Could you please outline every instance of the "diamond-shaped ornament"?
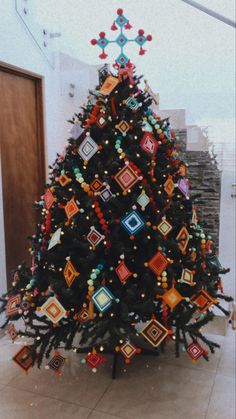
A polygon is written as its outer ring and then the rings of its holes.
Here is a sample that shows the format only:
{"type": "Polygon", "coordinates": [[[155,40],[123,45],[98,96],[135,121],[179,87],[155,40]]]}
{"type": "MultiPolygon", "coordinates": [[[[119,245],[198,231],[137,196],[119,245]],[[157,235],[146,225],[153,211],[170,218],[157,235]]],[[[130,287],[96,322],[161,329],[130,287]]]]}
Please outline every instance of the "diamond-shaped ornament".
{"type": "Polygon", "coordinates": [[[141,208],[143,211],[148,204],[149,204],[150,200],[149,198],[143,190],[142,193],[138,196],[137,201],[137,202],[141,207],[141,208]]]}
{"type": "Polygon", "coordinates": [[[106,126],[107,122],[106,118],[105,120],[105,115],[103,113],[99,113],[96,118],[96,123],[99,128],[104,128],[106,126]]]}
{"type": "Polygon", "coordinates": [[[158,147],[158,143],[154,136],[151,132],[145,132],[142,139],[140,143],[141,148],[146,152],[150,153],[153,155],[155,155],[157,151],[158,147]]]}
{"type": "Polygon", "coordinates": [[[51,297],[46,300],[46,301],[41,307],[41,312],[47,316],[54,324],[58,323],[66,314],[66,310],[64,308],[60,303],[55,297],[51,297]]]}
{"type": "Polygon", "coordinates": [[[173,284],[172,287],[167,291],[166,291],[162,297],[163,301],[170,307],[171,311],[182,301],[185,299],[176,289],[173,284]]]}
{"type": "Polygon", "coordinates": [[[6,307],[6,315],[9,316],[14,316],[14,315],[18,314],[20,306],[21,300],[22,298],[20,293],[17,294],[9,297],[6,307]]]}
{"type": "Polygon", "coordinates": [[[126,106],[132,110],[137,110],[139,107],[139,103],[135,98],[130,96],[126,101],[125,104],[126,102],[126,106]]]}
{"type": "Polygon", "coordinates": [[[185,283],[191,286],[194,286],[195,284],[195,282],[193,280],[193,272],[190,270],[186,268],[184,268],[182,272],[181,280],[179,280],[183,283],[185,283]]]}
{"type": "Polygon", "coordinates": [[[98,150],[98,146],[94,140],[89,136],[86,136],[86,137],[82,142],[79,147],[78,150],[79,155],[81,156],[84,161],[89,161],[98,150]]]}
{"type": "Polygon", "coordinates": [[[15,324],[10,324],[8,327],[6,332],[8,336],[9,336],[12,341],[14,341],[17,337],[18,333],[17,335],[17,331],[14,325],[15,324]]]}
{"type": "Polygon", "coordinates": [[[155,347],[158,347],[163,340],[168,336],[169,332],[164,326],[155,319],[150,319],[152,320],[148,321],[144,328],[141,331],[141,333],[144,337],[146,339],[155,347]]]}
{"type": "Polygon", "coordinates": [[[179,232],[176,238],[177,242],[178,240],[178,245],[180,249],[183,253],[185,252],[190,238],[189,235],[187,228],[184,225],[179,232]]]}
{"type": "Polygon", "coordinates": [[[64,275],[66,282],[69,288],[72,285],[76,277],[80,275],[75,268],[70,260],[69,261],[68,260],[64,269],[64,275]]]}
{"type": "Polygon", "coordinates": [[[112,302],[114,299],[114,297],[107,287],[103,286],[101,287],[93,293],[92,298],[93,301],[97,309],[102,313],[108,309],[112,304],[112,302]]]}
{"type": "Polygon", "coordinates": [[[192,359],[195,360],[199,359],[204,353],[205,355],[205,350],[196,342],[192,342],[187,348],[187,352],[192,359]]]}
{"type": "Polygon", "coordinates": [[[66,185],[72,181],[73,180],[64,174],[61,174],[59,178],[58,179],[59,182],[61,186],[65,186],[66,185]]]}
{"type": "Polygon", "coordinates": [[[165,219],[164,219],[158,224],[157,229],[165,238],[172,229],[173,228],[171,224],[165,219]]]}
{"type": "Polygon", "coordinates": [[[115,21],[120,28],[124,28],[123,27],[128,21],[126,17],[122,14],[118,16],[115,21]]]}
{"type": "Polygon", "coordinates": [[[116,62],[122,66],[128,63],[129,59],[128,58],[124,53],[121,53],[116,60],[116,62]]]}
{"type": "Polygon", "coordinates": [[[116,43],[121,47],[122,47],[127,43],[127,39],[125,35],[122,33],[116,38],[116,43]]]}
{"type": "Polygon", "coordinates": [[[101,364],[106,361],[106,358],[100,354],[96,353],[96,352],[94,349],[91,353],[90,352],[86,358],[86,362],[91,368],[96,370],[97,367],[101,364]]]}
{"type": "Polygon", "coordinates": [[[192,208],[192,219],[191,221],[194,226],[197,227],[198,223],[198,220],[196,208],[194,205],[192,208]]]}
{"type": "Polygon", "coordinates": [[[101,48],[103,49],[108,45],[109,41],[104,37],[100,37],[97,41],[97,45],[101,48]]]}
{"type": "Polygon", "coordinates": [[[103,84],[100,89],[100,93],[104,95],[109,95],[112,91],[117,85],[119,82],[118,78],[117,78],[113,76],[108,76],[103,84]]]}
{"type": "Polygon", "coordinates": [[[160,276],[167,266],[168,265],[168,261],[162,252],[158,251],[148,263],[148,267],[158,276],[160,276]]]}
{"type": "Polygon", "coordinates": [[[26,372],[27,372],[32,365],[33,364],[33,360],[31,355],[30,354],[31,350],[30,346],[24,346],[14,355],[15,356],[11,359],[26,372]]]}
{"type": "Polygon", "coordinates": [[[188,179],[184,178],[180,178],[182,179],[179,179],[177,184],[179,189],[180,189],[180,190],[184,195],[187,199],[189,192],[189,184],[188,179]]]}
{"type": "Polygon", "coordinates": [[[130,363],[132,358],[137,354],[141,352],[142,351],[129,341],[127,341],[121,345],[120,350],[121,354],[124,356],[125,360],[125,361],[128,365],[130,363]]]}
{"type": "Polygon", "coordinates": [[[114,178],[119,185],[123,190],[124,191],[126,191],[131,188],[139,181],[139,177],[137,173],[132,169],[130,165],[125,165],[114,177],[114,178]]]}
{"type": "Polygon", "coordinates": [[[136,234],[144,227],[145,223],[142,218],[137,211],[131,211],[130,213],[121,220],[121,224],[129,234],[133,236],[134,235],[136,234]]]}
{"type": "Polygon", "coordinates": [[[55,198],[51,190],[50,189],[49,187],[45,192],[44,196],[44,200],[46,209],[48,209],[49,210],[55,201],[55,198]]]}
{"type": "Polygon", "coordinates": [[[97,246],[104,238],[104,236],[98,232],[95,228],[96,227],[91,227],[90,230],[89,234],[87,235],[87,239],[91,244],[93,246],[97,246]]]}
{"type": "Polygon", "coordinates": [[[49,250],[55,246],[56,245],[61,243],[60,237],[61,235],[62,230],[63,229],[59,228],[52,234],[50,241],[49,240],[48,250],[49,250]]]}
{"type": "Polygon", "coordinates": [[[91,182],[90,187],[90,189],[95,192],[99,191],[103,186],[103,182],[100,179],[96,178],[91,182]]]}
{"type": "Polygon", "coordinates": [[[172,179],[172,176],[168,176],[168,178],[166,182],[164,184],[164,189],[165,191],[168,195],[170,197],[172,196],[175,186],[175,185],[172,179]]]}
{"type": "Polygon", "coordinates": [[[72,127],[69,132],[70,132],[72,138],[77,139],[83,132],[83,128],[81,128],[81,127],[78,123],[74,123],[72,127]]]}
{"type": "Polygon", "coordinates": [[[142,35],[138,35],[135,39],[135,41],[138,45],[142,46],[146,41],[146,37],[142,35]]]}
{"type": "Polygon", "coordinates": [[[127,280],[131,275],[132,277],[132,272],[130,272],[130,271],[126,265],[124,261],[123,261],[119,263],[115,270],[122,284],[125,284],[127,280]]]}
{"type": "Polygon", "coordinates": [[[56,372],[58,374],[60,374],[63,366],[65,364],[66,358],[63,357],[59,352],[55,352],[55,354],[51,359],[48,364],[48,367],[52,370],[56,372]]]}
{"type": "Polygon", "coordinates": [[[64,209],[65,209],[66,214],[68,219],[69,219],[74,216],[78,211],[79,213],[79,209],[77,205],[74,200],[76,198],[72,197],[67,203],[64,209]]]}
{"type": "Polygon", "coordinates": [[[125,120],[121,120],[115,127],[120,131],[123,136],[125,136],[128,131],[129,131],[130,127],[130,126],[125,120]]]}
{"type": "Polygon", "coordinates": [[[108,202],[113,196],[113,195],[109,187],[107,187],[100,192],[100,197],[104,202],[108,202]]]}
{"type": "Polygon", "coordinates": [[[75,320],[78,320],[82,323],[84,323],[89,320],[89,314],[87,308],[83,307],[82,308],[74,317],[75,320]]]}
{"type": "Polygon", "coordinates": [[[217,299],[212,298],[208,293],[206,290],[201,290],[198,294],[194,295],[190,300],[191,303],[197,305],[199,313],[203,313],[210,308],[213,304],[217,303],[217,299]]]}

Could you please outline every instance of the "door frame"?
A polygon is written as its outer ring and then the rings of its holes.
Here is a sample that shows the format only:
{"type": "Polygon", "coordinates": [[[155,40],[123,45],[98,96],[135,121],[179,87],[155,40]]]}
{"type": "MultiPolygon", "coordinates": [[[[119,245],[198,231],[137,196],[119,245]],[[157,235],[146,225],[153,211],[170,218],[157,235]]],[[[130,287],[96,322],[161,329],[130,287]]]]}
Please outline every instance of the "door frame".
{"type": "MultiPolygon", "coordinates": [[[[47,175],[46,172],[45,140],[45,129],[44,106],[44,96],[45,91],[44,76],[38,74],[10,64],[0,61],[0,71],[6,72],[17,76],[30,79],[34,81],[35,83],[36,109],[36,121],[37,149],[39,164],[39,183],[43,190],[43,185],[45,184],[47,175]]],[[[6,290],[7,286],[9,286],[9,281],[7,281],[6,270],[6,263],[2,268],[3,273],[2,279],[3,283],[0,288],[4,291],[6,290]]],[[[5,232],[3,206],[0,211],[3,215],[3,235],[3,251],[4,255],[1,255],[6,262],[5,232]]],[[[0,199],[3,199],[3,196],[0,196],[0,199]]]]}

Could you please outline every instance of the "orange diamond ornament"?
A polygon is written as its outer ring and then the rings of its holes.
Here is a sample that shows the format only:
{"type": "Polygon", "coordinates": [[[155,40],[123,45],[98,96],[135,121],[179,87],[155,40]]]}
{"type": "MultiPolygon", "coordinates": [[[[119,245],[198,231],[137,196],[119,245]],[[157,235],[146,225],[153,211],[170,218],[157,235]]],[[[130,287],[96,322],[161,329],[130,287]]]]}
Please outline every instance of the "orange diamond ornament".
{"type": "Polygon", "coordinates": [[[169,176],[167,180],[164,185],[164,189],[165,191],[168,195],[170,197],[172,196],[175,186],[175,185],[172,179],[172,176],[169,176]]]}
{"type": "Polygon", "coordinates": [[[58,180],[62,187],[63,186],[64,186],[72,181],[72,179],[68,177],[64,174],[61,174],[59,178],[58,179],[58,180]]]}
{"type": "Polygon", "coordinates": [[[69,202],[68,201],[65,207],[65,211],[68,218],[69,219],[73,216],[78,212],[79,212],[79,209],[77,205],[74,200],[74,196],[69,202]]]}
{"type": "Polygon", "coordinates": [[[118,129],[121,132],[124,137],[129,130],[130,128],[130,126],[125,120],[121,120],[120,123],[115,126],[117,130],[118,129]]]}
{"type": "Polygon", "coordinates": [[[172,287],[167,291],[166,291],[162,297],[163,301],[170,307],[171,311],[183,300],[185,299],[176,289],[173,284],[172,287]]]}
{"type": "Polygon", "coordinates": [[[207,291],[203,290],[202,290],[196,295],[195,295],[190,299],[191,303],[197,305],[198,309],[199,312],[202,313],[209,309],[213,304],[217,303],[217,300],[213,298],[209,295],[207,291]]]}
{"type": "Polygon", "coordinates": [[[57,299],[58,298],[53,297],[49,297],[46,301],[41,307],[41,311],[54,323],[58,323],[66,314],[66,310],[64,308],[57,299]]]}
{"type": "Polygon", "coordinates": [[[109,95],[112,91],[117,85],[119,82],[119,81],[116,77],[110,76],[109,75],[103,84],[100,89],[100,93],[104,95],[109,95]]]}
{"type": "Polygon", "coordinates": [[[64,276],[67,283],[68,287],[71,287],[76,277],[79,276],[79,272],[77,272],[72,263],[70,262],[72,261],[68,261],[66,264],[64,271],[64,276]]]}
{"type": "Polygon", "coordinates": [[[103,186],[103,182],[100,179],[96,178],[91,182],[90,186],[91,190],[95,192],[99,191],[103,186]]]}

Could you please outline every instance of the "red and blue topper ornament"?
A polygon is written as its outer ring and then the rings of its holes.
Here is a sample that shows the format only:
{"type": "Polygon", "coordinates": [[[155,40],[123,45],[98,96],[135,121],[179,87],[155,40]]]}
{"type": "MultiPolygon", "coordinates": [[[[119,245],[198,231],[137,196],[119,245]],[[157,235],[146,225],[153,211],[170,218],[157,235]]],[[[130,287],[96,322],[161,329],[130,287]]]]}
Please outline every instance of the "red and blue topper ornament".
{"type": "Polygon", "coordinates": [[[116,30],[121,30],[118,36],[115,40],[111,40],[107,39],[105,32],[99,32],[99,39],[92,39],[91,42],[92,45],[98,45],[102,49],[102,53],[98,57],[102,59],[106,59],[108,55],[105,53],[105,49],[109,43],[116,43],[120,47],[121,51],[119,55],[115,60],[117,66],[126,66],[130,62],[129,58],[125,55],[124,50],[125,45],[130,42],[136,42],[140,46],[139,55],[144,55],[146,51],[143,46],[146,42],[152,40],[152,35],[144,35],[144,29],[138,29],[138,35],[134,39],[130,39],[124,34],[124,30],[128,30],[132,28],[130,24],[128,19],[124,16],[123,11],[120,7],[117,11],[117,17],[111,26],[111,30],[115,31],[116,30]]]}

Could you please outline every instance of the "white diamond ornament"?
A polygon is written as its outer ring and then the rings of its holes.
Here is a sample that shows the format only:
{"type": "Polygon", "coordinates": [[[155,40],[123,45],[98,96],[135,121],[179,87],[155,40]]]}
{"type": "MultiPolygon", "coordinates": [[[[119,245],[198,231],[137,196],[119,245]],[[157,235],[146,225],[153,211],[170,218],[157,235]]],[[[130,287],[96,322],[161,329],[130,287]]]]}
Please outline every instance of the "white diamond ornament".
{"type": "Polygon", "coordinates": [[[86,137],[82,142],[79,147],[78,152],[82,159],[86,161],[90,160],[93,156],[98,150],[98,146],[94,140],[89,136],[86,136],[86,137]]]}
{"type": "Polygon", "coordinates": [[[56,245],[61,243],[60,238],[62,229],[60,228],[58,228],[53,234],[51,237],[48,247],[48,251],[49,250],[55,246],[56,245]]]}
{"type": "Polygon", "coordinates": [[[70,134],[72,138],[77,139],[83,132],[83,128],[77,123],[75,123],[69,131],[70,134]]]}

